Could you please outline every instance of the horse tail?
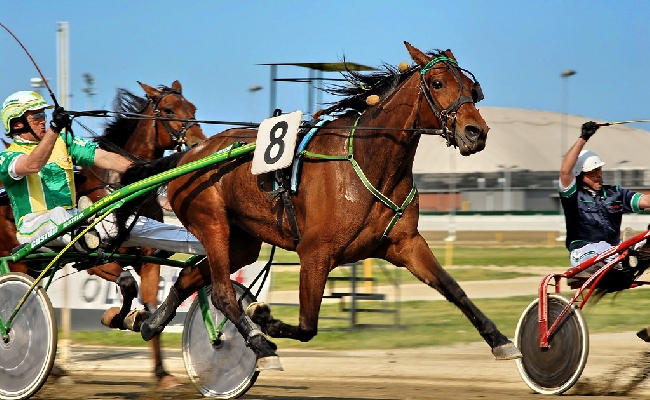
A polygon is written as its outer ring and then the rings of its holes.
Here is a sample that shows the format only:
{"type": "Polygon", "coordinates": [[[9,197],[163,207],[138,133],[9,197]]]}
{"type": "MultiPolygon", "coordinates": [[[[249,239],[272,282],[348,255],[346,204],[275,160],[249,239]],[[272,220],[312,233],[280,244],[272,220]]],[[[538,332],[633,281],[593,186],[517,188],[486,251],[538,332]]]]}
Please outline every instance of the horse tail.
{"type": "Polygon", "coordinates": [[[122,176],[121,181],[121,185],[127,185],[168,170],[177,166],[184,153],[173,153],[172,155],[149,161],[144,161],[134,162],[132,166],[128,168],[122,176]]]}

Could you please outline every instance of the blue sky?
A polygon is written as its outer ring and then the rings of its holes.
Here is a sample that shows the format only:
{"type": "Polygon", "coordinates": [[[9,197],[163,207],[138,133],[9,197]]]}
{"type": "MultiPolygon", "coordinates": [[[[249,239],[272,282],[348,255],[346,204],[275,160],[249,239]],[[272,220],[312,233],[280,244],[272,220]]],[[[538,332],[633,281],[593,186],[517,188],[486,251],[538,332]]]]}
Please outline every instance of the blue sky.
{"type": "MultiPolygon", "coordinates": [[[[182,83],[185,96],[198,107],[198,119],[259,122],[270,114],[269,67],[258,64],[286,62],[337,62],[343,59],[375,67],[410,60],[403,43],[407,41],[424,51],[451,48],[461,66],[472,71],[481,83],[486,97],[482,105],[551,111],[565,111],[591,119],[614,121],[650,118],[650,1],[468,1],[365,1],[343,0],[317,1],[129,1],[109,0],[77,1],[44,1],[26,0],[3,3],[0,20],[24,43],[57,94],[56,22],[65,20],[69,25],[70,80],[72,96],[70,110],[111,109],[117,87],[143,94],[136,80],[153,86],[170,84],[177,79],[182,83]],[[84,91],[83,73],[93,74],[96,94],[89,103],[84,91]],[[578,73],[564,80],[559,75],[568,68],[578,73]],[[248,91],[251,86],[262,86],[259,92],[248,91]]],[[[30,78],[39,76],[26,55],[10,35],[0,29],[0,98],[30,87],[30,78]]],[[[281,82],[277,86],[277,106],[284,111],[307,110],[307,85],[281,82]]],[[[306,78],[308,70],[281,66],[277,73],[279,78],[306,78]]],[[[210,136],[226,126],[204,125],[204,132],[210,136]]],[[[634,126],[650,131],[650,122],[634,126]]],[[[338,78],[337,73],[324,76],[338,78]]]]}

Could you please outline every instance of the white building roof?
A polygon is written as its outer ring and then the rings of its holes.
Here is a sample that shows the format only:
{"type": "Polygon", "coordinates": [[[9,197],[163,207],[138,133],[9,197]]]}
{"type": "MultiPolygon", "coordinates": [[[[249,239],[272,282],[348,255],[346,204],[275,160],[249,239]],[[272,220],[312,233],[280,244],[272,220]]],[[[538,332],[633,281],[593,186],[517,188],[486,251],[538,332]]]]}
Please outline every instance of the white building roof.
{"type": "MultiPolygon", "coordinates": [[[[485,149],[479,153],[466,157],[461,156],[457,149],[446,147],[444,139],[438,136],[423,136],[420,141],[414,164],[414,173],[460,173],[501,171],[500,165],[516,170],[549,171],[559,170],[563,155],[573,144],[580,134],[582,123],[592,120],[601,123],[608,122],[592,118],[544,111],[490,107],[479,107],[481,113],[490,128],[485,149]],[[565,149],[560,148],[563,134],[565,149]]],[[[604,169],[650,169],[650,132],[625,125],[612,125],[605,127],[601,127],[589,141],[586,148],[595,152],[607,163],[604,169]]]]}

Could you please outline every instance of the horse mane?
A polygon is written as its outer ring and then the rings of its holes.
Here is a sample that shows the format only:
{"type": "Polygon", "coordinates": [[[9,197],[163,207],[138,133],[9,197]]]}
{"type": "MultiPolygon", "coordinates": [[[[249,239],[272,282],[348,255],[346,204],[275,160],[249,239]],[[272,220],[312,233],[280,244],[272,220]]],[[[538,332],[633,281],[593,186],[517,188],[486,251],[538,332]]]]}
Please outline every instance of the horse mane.
{"type": "MultiPolygon", "coordinates": [[[[389,64],[383,64],[378,71],[364,74],[358,71],[351,70],[347,68],[347,64],[344,58],[343,62],[347,69],[341,72],[347,83],[340,85],[330,85],[322,89],[327,93],[338,96],[346,97],[336,102],[326,103],[332,105],[323,111],[323,115],[340,114],[350,111],[355,111],[361,113],[370,107],[366,102],[366,98],[371,95],[378,95],[381,99],[390,93],[402,82],[412,75],[415,71],[419,71],[419,68],[411,68],[401,73],[396,67],[389,64]]],[[[429,57],[434,58],[444,54],[442,50],[437,49],[426,53],[429,57]]]]}
{"type": "MultiPolygon", "coordinates": [[[[115,151],[115,146],[123,148],[131,135],[135,131],[136,127],[140,120],[131,117],[127,114],[141,114],[151,102],[150,99],[136,95],[128,90],[123,88],[119,88],[113,103],[113,111],[118,115],[107,123],[102,135],[98,136],[95,140],[100,147],[111,151],[115,151]]],[[[159,85],[158,90],[164,93],[174,90],[164,85],[159,85]]]]}

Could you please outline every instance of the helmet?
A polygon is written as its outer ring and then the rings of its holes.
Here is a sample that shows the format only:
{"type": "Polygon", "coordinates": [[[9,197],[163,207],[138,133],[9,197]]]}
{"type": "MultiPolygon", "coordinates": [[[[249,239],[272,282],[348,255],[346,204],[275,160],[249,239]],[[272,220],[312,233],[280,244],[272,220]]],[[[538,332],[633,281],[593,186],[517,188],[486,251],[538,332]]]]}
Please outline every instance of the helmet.
{"type": "Polygon", "coordinates": [[[53,106],[47,104],[47,103],[39,93],[32,91],[19,91],[6,98],[2,105],[1,118],[6,132],[10,133],[10,123],[12,119],[21,117],[26,111],[43,109],[44,108],[53,108],[53,106]]]}
{"type": "Polygon", "coordinates": [[[598,155],[592,151],[588,150],[582,150],[573,169],[574,176],[577,176],[584,172],[588,172],[600,167],[601,167],[607,163],[602,161],[598,155]]]}

